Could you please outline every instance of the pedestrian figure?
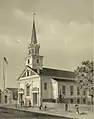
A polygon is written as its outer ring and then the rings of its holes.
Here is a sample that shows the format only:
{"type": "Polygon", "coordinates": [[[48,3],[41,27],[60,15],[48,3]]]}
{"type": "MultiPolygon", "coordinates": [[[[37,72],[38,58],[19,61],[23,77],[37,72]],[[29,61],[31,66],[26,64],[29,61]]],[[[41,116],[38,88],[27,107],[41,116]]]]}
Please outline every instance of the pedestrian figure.
{"type": "Polygon", "coordinates": [[[24,106],[27,107],[27,99],[25,98],[24,106]]]}
{"type": "Polygon", "coordinates": [[[46,104],[44,108],[45,110],[45,112],[47,108],[46,104]]]}
{"type": "Polygon", "coordinates": [[[65,111],[68,111],[68,104],[66,102],[65,107],[65,111]]]}
{"type": "Polygon", "coordinates": [[[39,107],[40,111],[43,107],[42,106],[42,103],[39,107]]]}
{"type": "Polygon", "coordinates": [[[75,105],[76,109],[76,111],[79,115],[79,106],[77,105],[75,105]]]}
{"type": "Polygon", "coordinates": [[[22,106],[22,99],[21,102],[20,101],[21,104],[21,108],[22,106]]]}
{"type": "Polygon", "coordinates": [[[24,101],[22,99],[22,106],[24,106],[24,101]]]}
{"type": "Polygon", "coordinates": [[[29,107],[31,107],[31,101],[29,99],[29,107]]]}
{"type": "Polygon", "coordinates": [[[15,103],[15,108],[17,108],[17,100],[15,103]]]}
{"type": "Polygon", "coordinates": [[[41,104],[39,107],[40,111],[41,109],[41,104]]]}

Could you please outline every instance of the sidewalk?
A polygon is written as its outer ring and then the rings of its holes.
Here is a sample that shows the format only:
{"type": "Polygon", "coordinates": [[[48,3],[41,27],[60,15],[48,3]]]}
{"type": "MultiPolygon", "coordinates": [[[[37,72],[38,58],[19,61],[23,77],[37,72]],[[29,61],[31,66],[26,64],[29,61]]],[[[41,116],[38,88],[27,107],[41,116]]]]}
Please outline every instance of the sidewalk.
{"type": "Polygon", "coordinates": [[[50,108],[48,107],[46,111],[44,110],[39,110],[39,108],[32,107],[28,108],[22,107],[15,108],[15,106],[13,105],[0,105],[1,106],[5,107],[10,108],[21,110],[32,112],[35,112],[41,114],[45,114],[57,116],[64,117],[69,117],[73,119],[94,119],[94,112],[85,111],[81,110],[81,113],[82,113],[82,114],[77,114],[74,109],[72,112],[71,110],[66,112],[65,113],[64,109],[58,108],[50,108]],[[84,113],[83,113],[82,112],[86,112],[84,113]]]}
{"type": "Polygon", "coordinates": [[[32,111],[36,111],[37,112],[51,114],[56,115],[64,117],[67,117],[79,119],[94,119],[94,112],[82,111],[81,110],[81,114],[78,114],[74,111],[69,111],[65,112],[65,111],[58,108],[59,109],[50,109],[52,108],[45,110],[47,111],[43,111],[42,109],[42,111],[37,108],[30,108],[27,110],[32,111]],[[84,113],[83,114],[83,112],[84,112],[84,113]]]}

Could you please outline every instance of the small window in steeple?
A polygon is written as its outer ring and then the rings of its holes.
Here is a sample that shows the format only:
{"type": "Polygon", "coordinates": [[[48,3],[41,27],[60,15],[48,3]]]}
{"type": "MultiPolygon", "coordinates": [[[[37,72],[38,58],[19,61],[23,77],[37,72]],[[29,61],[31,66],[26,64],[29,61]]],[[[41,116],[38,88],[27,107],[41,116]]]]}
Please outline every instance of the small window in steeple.
{"type": "Polygon", "coordinates": [[[37,59],[37,63],[39,63],[39,59],[37,59]]]}
{"type": "Polygon", "coordinates": [[[29,70],[27,70],[27,76],[29,76],[29,70]]]}
{"type": "Polygon", "coordinates": [[[28,58],[28,63],[29,65],[30,61],[28,58]]]}

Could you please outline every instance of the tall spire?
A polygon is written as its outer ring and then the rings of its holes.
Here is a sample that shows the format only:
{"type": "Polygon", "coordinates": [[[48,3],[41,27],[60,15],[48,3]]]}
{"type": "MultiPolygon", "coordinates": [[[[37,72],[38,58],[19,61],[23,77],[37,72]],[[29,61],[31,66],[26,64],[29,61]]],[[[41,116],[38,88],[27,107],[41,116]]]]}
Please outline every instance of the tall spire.
{"type": "Polygon", "coordinates": [[[28,56],[26,58],[26,65],[27,65],[34,69],[42,69],[43,63],[43,56],[40,56],[39,49],[40,49],[40,45],[37,41],[36,33],[35,24],[35,17],[34,19],[35,15],[35,12],[33,15],[33,22],[32,26],[33,24],[32,29],[32,35],[30,41],[31,42],[28,47],[28,56]]]}
{"type": "Polygon", "coordinates": [[[32,33],[31,40],[31,44],[36,44],[37,42],[36,32],[35,23],[35,13],[33,13],[33,22],[32,33]]]}

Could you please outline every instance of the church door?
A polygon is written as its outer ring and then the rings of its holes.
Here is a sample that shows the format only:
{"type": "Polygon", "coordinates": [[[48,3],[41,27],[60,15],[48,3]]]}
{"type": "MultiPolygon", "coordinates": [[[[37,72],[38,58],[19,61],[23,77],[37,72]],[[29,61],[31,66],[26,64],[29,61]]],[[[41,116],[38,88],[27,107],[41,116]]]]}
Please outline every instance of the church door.
{"type": "Polygon", "coordinates": [[[33,93],[33,105],[37,105],[37,93],[33,93]]]}

